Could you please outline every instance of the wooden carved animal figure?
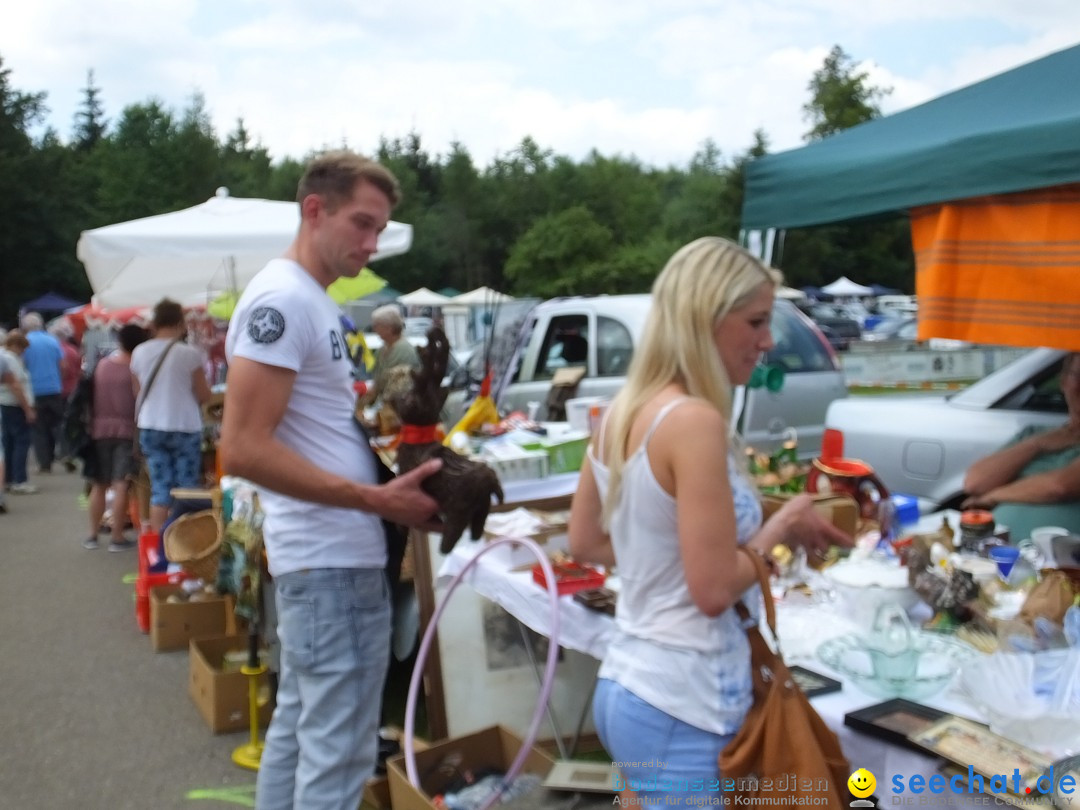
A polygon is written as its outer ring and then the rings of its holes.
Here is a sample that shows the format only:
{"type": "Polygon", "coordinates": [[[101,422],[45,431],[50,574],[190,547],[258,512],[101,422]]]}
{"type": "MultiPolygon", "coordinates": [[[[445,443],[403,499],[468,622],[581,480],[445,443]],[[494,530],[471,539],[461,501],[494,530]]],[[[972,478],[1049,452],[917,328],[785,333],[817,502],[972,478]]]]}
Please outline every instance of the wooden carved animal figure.
{"type": "Polygon", "coordinates": [[[486,464],[468,459],[441,444],[434,432],[448,391],[440,385],[446,373],[449,354],[449,343],[442,329],[433,326],[428,332],[428,346],[418,349],[422,367],[411,372],[413,383],[411,387],[392,396],[390,400],[402,423],[401,438],[397,454],[399,472],[405,473],[431,458],[441,458],[443,467],[424,481],[423,488],[438,502],[444,526],[440,550],[444,554],[449,553],[467,527],[473,539],[479,538],[490,510],[492,494],[502,504],[504,496],[496,473],[486,464]]]}

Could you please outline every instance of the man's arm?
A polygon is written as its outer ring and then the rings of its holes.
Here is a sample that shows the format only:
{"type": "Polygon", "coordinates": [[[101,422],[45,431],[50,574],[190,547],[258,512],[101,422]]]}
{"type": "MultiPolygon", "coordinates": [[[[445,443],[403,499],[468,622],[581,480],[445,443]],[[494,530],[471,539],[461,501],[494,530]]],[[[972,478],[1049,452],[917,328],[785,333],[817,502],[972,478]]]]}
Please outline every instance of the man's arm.
{"type": "Polygon", "coordinates": [[[330,473],[304,458],[276,438],[275,431],[283,418],[297,374],[291,370],[237,357],[230,365],[226,389],[220,447],[224,472],[240,476],[280,493],[306,501],[373,512],[388,520],[405,525],[426,526],[437,508],[436,502],[420,489],[420,482],[441,467],[441,461],[429,462],[383,486],[364,485],[330,473]]]}

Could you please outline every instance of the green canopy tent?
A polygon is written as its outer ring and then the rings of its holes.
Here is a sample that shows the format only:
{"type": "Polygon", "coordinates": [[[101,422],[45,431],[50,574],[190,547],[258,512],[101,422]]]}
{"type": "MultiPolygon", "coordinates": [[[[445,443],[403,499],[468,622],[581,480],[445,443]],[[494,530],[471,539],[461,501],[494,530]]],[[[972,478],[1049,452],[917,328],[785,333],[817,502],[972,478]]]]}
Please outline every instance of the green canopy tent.
{"type": "Polygon", "coordinates": [[[742,222],[744,242],[768,262],[784,230],[908,211],[911,217],[920,307],[918,336],[951,338],[976,342],[1080,349],[1080,201],[1080,44],[1052,54],[905,111],[859,125],[798,149],[765,156],[747,164],[742,222]]]}
{"type": "Polygon", "coordinates": [[[1079,44],[898,113],[868,122],[800,148],[764,156],[747,164],[742,226],[746,230],[802,227],[907,210],[913,206],[1080,182],[1080,48],[1079,44]]]}

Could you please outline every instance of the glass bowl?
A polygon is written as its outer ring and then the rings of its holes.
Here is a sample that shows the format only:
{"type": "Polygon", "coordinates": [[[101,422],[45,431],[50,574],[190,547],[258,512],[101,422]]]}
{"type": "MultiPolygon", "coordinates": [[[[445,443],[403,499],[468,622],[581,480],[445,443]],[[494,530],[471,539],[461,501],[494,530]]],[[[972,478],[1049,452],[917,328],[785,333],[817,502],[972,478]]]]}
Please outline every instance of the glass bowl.
{"type": "Polygon", "coordinates": [[[866,635],[851,634],[828,640],[818,647],[817,656],[822,662],[868,694],[884,698],[902,697],[914,700],[925,699],[941,691],[954,677],[963,663],[975,657],[976,651],[962,643],[938,634],[917,631],[912,633],[911,649],[900,656],[890,656],[893,660],[885,660],[868,646],[866,635]]]}

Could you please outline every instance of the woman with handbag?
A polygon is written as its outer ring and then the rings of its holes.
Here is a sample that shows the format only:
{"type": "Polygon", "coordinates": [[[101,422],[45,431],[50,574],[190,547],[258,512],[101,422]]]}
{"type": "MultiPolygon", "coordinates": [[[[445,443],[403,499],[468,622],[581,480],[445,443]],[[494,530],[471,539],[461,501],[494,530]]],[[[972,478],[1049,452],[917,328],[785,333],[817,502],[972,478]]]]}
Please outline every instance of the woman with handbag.
{"type": "Polygon", "coordinates": [[[656,280],[643,340],[633,357],[627,379],[590,446],[570,512],[570,551],[577,560],[617,566],[622,586],[616,610],[616,634],[601,667],[593,706],[597,731],[628,789],[652,804],[717,799],[721,788],[717,757],[739,729],[751,704],[750,643],[734,608],[742,599],[756,608],[758,579],[754,561],[736,550],[740,545],[766,558],[779,543],[821,551],[830,544],[850,545],[851,540],[814,511],[808,495],[793,497],[764,524],[754,486],[742,472],[730,438],[732,387],[746,383],[762,354],[773,346],[770,325],[774,294],[781,275],[729,240],[708,236],[690,243],[675,253],[656,280]]]}
{"type": "Polygon", "coordinates": [[[201,445],[203,427],[201,405],[210,399],[211,393],[203,368],[203,358],[198,349],[185,343],[186,328],[181,304],[164,298],[154,308],[152,327],[154,337],[134,349],[130,362],[137,397],[136,420],[138,442],[146,463],[151,485],[150,522],[152,530],[159,533],[168,516],[172,489],[182,487],[196,488],[203,484],[201,445]]]}

